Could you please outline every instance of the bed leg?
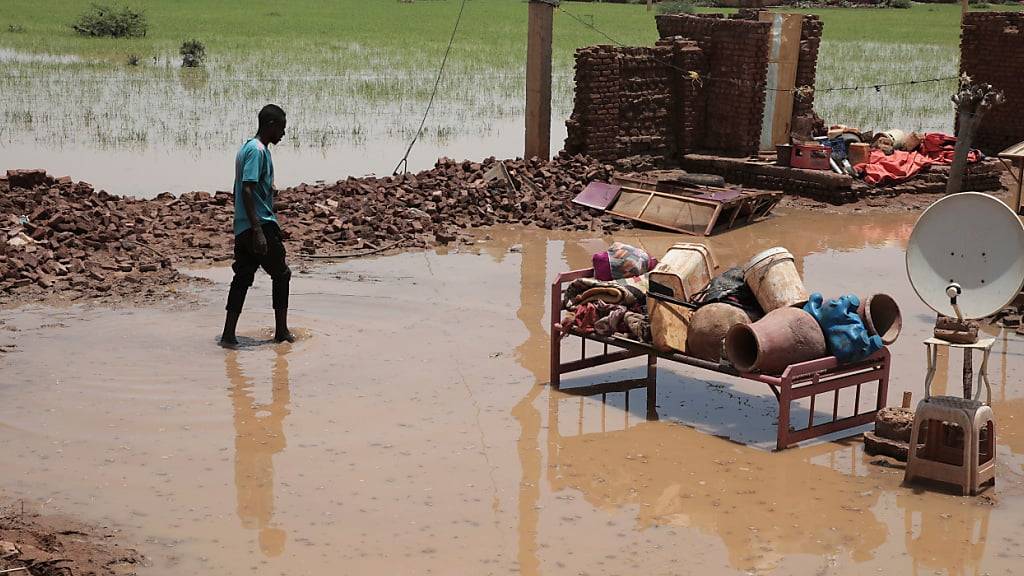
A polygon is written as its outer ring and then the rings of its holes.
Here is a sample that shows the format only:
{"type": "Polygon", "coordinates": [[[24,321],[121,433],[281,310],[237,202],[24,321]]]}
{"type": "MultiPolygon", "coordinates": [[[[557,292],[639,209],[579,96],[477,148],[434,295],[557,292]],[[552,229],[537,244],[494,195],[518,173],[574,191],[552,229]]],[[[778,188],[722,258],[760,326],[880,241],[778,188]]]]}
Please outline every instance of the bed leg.
{"type": "Polygon", "coordinates": [[[883,359],[879,381],[878,396],[876,405],[876,409],[879,410],[887,406],[888,387],[890,375],[891,356],[887,348],[886,350],[883,359]]]}
{"type": "Polygon", "coordinates": [[[776,450],[782,451],[789,446],[789,433],[792,381],[786,378],[779,386],[779,395],[778,399],[779,405],[778,421],[777,442],[776,450]]]}
{"type": "Polygon", "coordinates": [[[550,314],[550,376],[549,385],[556,390],[560,389],[560,383],[561,365],[560,358],[561,336],[560,332],[555,325],[561,321],[560,315],[561,309],[561,284],[556,280],[551,287],[550,314]]]}
{"type": "Polygon", "coordinates": [[[657,400],[657,355],[648,355],[647,360],[647,376],[646,380],[647,384],[647,420],[658,420],[657,408],[656,404],[657,400]]]}

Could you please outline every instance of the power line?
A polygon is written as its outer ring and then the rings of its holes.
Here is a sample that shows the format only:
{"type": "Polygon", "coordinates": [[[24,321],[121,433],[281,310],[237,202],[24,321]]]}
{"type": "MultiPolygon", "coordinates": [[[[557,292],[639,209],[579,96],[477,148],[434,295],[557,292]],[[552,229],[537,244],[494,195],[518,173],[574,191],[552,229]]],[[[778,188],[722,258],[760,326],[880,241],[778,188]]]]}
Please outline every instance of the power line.
{"type": "Polygon", "coordinates": [[[393,174],[398,175],[400,167],[407,172],[408,166],[408,157],[413,147],[420,136],[438,91],[440,82],[460,24],[467,1],[468,0],[462,0],[461,6],[437,75],[432,93],[420,124],[414,136],[410,142],[404,155],[394,170],[393,174]]]}

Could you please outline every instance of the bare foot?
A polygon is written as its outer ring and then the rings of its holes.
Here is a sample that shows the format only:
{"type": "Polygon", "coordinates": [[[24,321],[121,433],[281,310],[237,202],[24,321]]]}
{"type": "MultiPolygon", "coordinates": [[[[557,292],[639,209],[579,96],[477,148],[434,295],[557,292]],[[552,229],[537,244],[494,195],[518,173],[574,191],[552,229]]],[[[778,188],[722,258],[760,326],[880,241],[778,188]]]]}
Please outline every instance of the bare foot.
{"type": "Polygon", "coordinates": [[[275,333],[274,340],[279,343],[286,342],[292,343],[296,341],[295,336],[289,331],[275,333]]]}

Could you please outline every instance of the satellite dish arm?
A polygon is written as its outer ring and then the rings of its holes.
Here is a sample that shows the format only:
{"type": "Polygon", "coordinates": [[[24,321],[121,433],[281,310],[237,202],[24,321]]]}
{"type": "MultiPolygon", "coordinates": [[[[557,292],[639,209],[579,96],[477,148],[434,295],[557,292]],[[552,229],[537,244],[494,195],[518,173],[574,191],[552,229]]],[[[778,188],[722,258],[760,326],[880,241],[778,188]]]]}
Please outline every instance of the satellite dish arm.
{"type": "Polygon", "coordinates": [[[963,316],[957,301],[959,295],[962,294],[962,289],[960,285],[954,282],[947,286],[946,291],[947,296],[950,298],[950,303],[954,310],[959,321],[963,321],[963,316]]]}

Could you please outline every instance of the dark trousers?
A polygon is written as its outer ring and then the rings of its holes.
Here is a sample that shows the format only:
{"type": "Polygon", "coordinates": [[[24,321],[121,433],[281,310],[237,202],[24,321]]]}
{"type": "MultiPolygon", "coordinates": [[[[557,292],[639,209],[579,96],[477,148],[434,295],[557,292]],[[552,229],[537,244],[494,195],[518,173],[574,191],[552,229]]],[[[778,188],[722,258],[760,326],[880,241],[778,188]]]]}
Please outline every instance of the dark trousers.
{"type": "Polygon", "coordinates": [[[252,285],[257,269],[262,267],[272,279],[272,301],[274,310],[284,310],[288,309],[289,285],[291,272],[285,261],[286,254],[279,227],[275,224],[269,223],[262,226],[267,243],[267,252],[263,255],[257,255],[254,249],[255,243],[253,230],[249,229],[235,237],[233,270],[234,276],[231,284],[226,307],[226,311],[241,312],[248,289],[252,285]]]}

